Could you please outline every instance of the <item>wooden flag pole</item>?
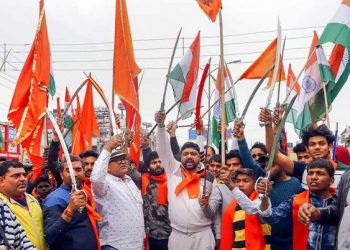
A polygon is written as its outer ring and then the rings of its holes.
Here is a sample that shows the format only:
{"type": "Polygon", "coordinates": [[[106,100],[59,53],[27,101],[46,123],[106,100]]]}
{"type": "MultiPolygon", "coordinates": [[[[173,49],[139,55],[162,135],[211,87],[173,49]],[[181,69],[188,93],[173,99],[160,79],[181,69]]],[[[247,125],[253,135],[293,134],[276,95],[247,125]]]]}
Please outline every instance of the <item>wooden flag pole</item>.
{"type": "Polygon", "coordinates": [[[327,95],[326,86],[327,82],[322,82],[322,86],[324,95],[325,106],[326,112],[326,116],[327,126],[330,130],[330,125],[329,110],[328,100],[327,95]]]}
{"type": "Polygon", "coordinates": [[[220,67],[221,73],[220,71],[221,77],[221,84],[220,82],[221,90],[221,163],[223,169],[225,166],[225,139],[226,123],[225,102],[225,94],[224,73],[224,63],[223,32],[223,24],[222,15],[222,11],[220,8],[219,13],[219,17],[220,37],[220,67]]]}

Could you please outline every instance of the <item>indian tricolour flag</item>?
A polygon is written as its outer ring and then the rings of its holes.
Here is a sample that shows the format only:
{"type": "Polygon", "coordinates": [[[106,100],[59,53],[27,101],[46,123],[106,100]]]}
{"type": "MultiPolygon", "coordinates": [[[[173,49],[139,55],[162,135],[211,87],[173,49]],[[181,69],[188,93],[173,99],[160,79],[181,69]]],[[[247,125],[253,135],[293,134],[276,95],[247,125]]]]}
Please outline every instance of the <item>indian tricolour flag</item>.
{"type": "MultiPolygon", "coordinates": [[[[65,129],[66,131],[69,130],[69,132],[65,139],[66,143],[68,146],[71,145],[72,141],[72,131],[73,119],[72,121],[73,113],[73,109],[71,104],[64,118],[65,122],[65,129]]],[[[68,89],[66,86],[65,95],[65,100],[64,107],[65,111],[68,105],[71,100],[70,94],[68,89]]]]}
{"type": "Polygon", "coordinates": [[[305,70],[304,76],[299,94],[292,108],[290,116],[293,120],[295,130],[298,134],[305,128],[319,121],[325,113],[325,103],[323,89],[323,84],[327,84],[329,88],[334,82],[333,75],[327,61],[322,47],[317,47],[318,37],[315,31],[308,58],[308,61],[305,70]]]}
{"type": "MultiPolygon", "coordinates": [[[[350,65],[348,62],[348,51],[350,48],[350,0],[343,0],[338,9],[330,21],[326,26],[322,34],[318,43],[320,45],[329,42],[335,43],[337,45],[341,45],[346,48],[344,50],[339,46],[334,48],[332,54],[338,51],[338,57],[342,63],[339,68],[337,68],[336,72],[333,72],[336,79],[335,83],[332,89],[327,91],[327,93],[330,103],[332,103],[346,82],[348,78],[350,71],[350,65]]],[[[331,61],[332,57],[331,55],[330,62],[333,70],[334,68],[331,61]]]]}
{"type": "MultiPolygon", "coordinates": [[[[212,141],[214,145],[218,148],[220,147],[220,133],[218,130],[218,124],[221,119],[221,104],[220,99],[219,101],[221,94],[221,70],[219,67],[218,74],[216,83],[215,96],[214,94],[215,98],[214,101],[216,102],[213,108],[212,134],[212,141]]],[[[225,92],[224,96],[225,100],[225,105],[226,123],[232,122],[236,117],[236,114],[234,98],[231,90],[228,89],[231,87],[227,72],[225,69],[224,74],[225,80],[224,78],[225,92]]]]}
{"type": "Polygon", "coordinates": [[[55,95],[56,91],[56,89],[54,77],[53,71],[52,56],[50,51],[50,75],[49,90],[49,94],[53,97],[55,95]]]}
{"type": "Polygon", "coordinates": [[[198,32],[197,36],[188,50],[179,62],[169,74],[168,78],[171,85],[174,93],[175,101],[179,101],[181,99],[179,106],[179,110],[181,114],[183,119],[189,118],[192,114],[191,110],[195,108],[196,104],[197,82],[199,66],[200,50],[200,32],[198,32]]]}

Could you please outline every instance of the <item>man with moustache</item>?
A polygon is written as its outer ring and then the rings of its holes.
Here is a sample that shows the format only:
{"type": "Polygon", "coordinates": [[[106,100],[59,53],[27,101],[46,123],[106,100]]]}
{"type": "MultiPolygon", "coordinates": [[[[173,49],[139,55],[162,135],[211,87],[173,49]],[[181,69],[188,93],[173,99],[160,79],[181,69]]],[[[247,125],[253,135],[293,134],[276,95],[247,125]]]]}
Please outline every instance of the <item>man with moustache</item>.
{"type": "Polygon", "coordinates": [[[79,157],[74,156],[70,156],[75,177],[78,190],[72,190],[72,182],[66,158],[63,158],[60,172],[63,184],[53,192],[49,194],[43,204],[44,224],[45,238],[50,247],[50,250],[63,250],[67,249],[78,250],[93,250],[100,249],[97,227],[98,215],[95,211],[95,205],[91,194],[87,191],[82,191],[84,182],[84,167],[79,157]]]}
{"type": "Polygon", "coordinates": [[[85,173],[84,184],[90,188],[91,190],[91,183],[90,178],[95,162],[97,159],[99,155],[96,151],[92,150],[85,150],[79,154],[79,156],[81,160],[84,164],[84,171],[85,173]]]}
{"type": "Polygon", "coordinates": [[[26,233],[28,238],[31,242],[38,250],[42,250],[46,249],[43,230],[43,219],[41,207],[35,198],[26,192],[27,183],[26,172],[21,162],[9,160],[2,163],[0,167],[0,198],[9,206],[26,233]]]}
{"type": "Polygon", "coordinates": [[[166,116],[165,111],[158,111],[155,115],[155,120],[158,125],[156,136],[157,142],[157,151],[162,162],[168,179],[169,218],[171,223],[172,231],[169,238],[169,242],[168,246],[170,250],[175,249],[187,250],[198,249],[214,249],[215,245],[215,239],[211,228],[212,222],[211,217],[205,215],[200,206],[198,199],[203,193],[210,193],[213,187],[214,178],[209,172],[205,171],[205,167],[200,161],[200,150],[197,144],[190,142],[185,143],[180,150],[180,154],[181,162],[177,162],[172,153],[169,140],[164,123],[166,116]]]}
{"type": "Polygon", "coordinates": [[[144,214],[146,231],[149,233],[149,250],[168,250],[168,241],[171,230],[170,222],[168,214],[167,183],[167,178],[161,161],[156,151],[152,151],[145,160],[145,165],[147,168],[147,172],[142,175],[142,193],[144,204],[143,208],[144,214]]]}
{"type": "Polygon", "coordinates": [[[103,150],[95,163],[91,176],[91,185],[94,197],[98,208],[98,212],[102,215],[103,220],[100,226],[100,235],[101,245],[103,250],[125,249],[132,250],[140,250],[143,246],[143,241],[145,234],[144,228],[143,205],[142,195],[140,191],[132,180],[130,176],[127,175],[129,163],[129,155],[121,151],[111,152],[116,148],[123,144],[124,140],[123,136],[113,136],[106,144],[103,150]]]}

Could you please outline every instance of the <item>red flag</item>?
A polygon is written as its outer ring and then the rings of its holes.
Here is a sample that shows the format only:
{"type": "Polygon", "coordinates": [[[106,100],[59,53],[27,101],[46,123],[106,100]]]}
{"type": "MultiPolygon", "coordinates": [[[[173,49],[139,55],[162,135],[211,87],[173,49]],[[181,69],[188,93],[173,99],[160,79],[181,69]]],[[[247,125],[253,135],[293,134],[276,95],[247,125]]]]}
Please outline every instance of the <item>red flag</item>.
{"type": "Polygon", "coordinates": [[[208,63],[206,65],[203,71],[202,77],[200,83],[198,90],[196,104],[196,130],[202,129],[201,128],[200,117],[200,113],[201,105],[202,95],[204,88],[205,81],[207,77],[209,71],[211,58],[208,63]]]}
{"type": "Polygon", "coordinates": [[[45,11],[43,5],[43,0],[40,3],[40,13],[37,30],[31,49],[20,74],[13,97],[9,110],[8,117],[9,120],[17,131],[13,144],[16,145],[20,143],[34,166],[39,168],[44,159],[40,156],[40,149],[42,133],[44,124],[45,108],[48,104],[48,92],[50,76],[50,52],[48,35],[46,22],[45,11]]]}
{"type": "Polygon", "coordinates": [[[60,97],[57,97],[57,118],[61,118],[61,112],[60,101],[60,97]]]}
{"type": "Polygon", "coordinates": [[[197,2],[199,5],[199,6],[211,20],[213,22],[215,22],[216,18],[217,15],[220,9],[222,9],[222,5],[221,0],[197,0],[197,2]]]}
{"type": "Polygon", "coordinates": [[[93,133],[96,137],[100,135],[98,126],[95,114],[93,99],[93,93],[92,84],[90,80],[91,79],[89,79],[86,85],[86,90],[83,107],[82,109],[80,122],[79,124],[79,128],[80,132],[84,138],[87,149],[92,149],[92,135],[93,133]]]}
{"type": "Polygon", "coordinates": [[[135,61],[132,42],[126,3],[126,0],[117,0],[116,3],[115,37],[113,68],[114,72],[114,91],[121,99],[127,110],[127,124],[128,128],[131,128],[132,124],[134,125],[135,137],[130,149],[130,158],[136,162],[137,166],[139,165],[140,147],[140,132],[141,118],[139,112],[138,90],[137,83],[137,76],[140,70],[135,61]]]}
{"type": "Polygon", "coordinates": [[[336,79],[338,71],[339,71],[341,63],[342,63],[343,56],[345,51],[345,47],[340,44],[336,44],[333,49],[331,55],[329,59],[329,64],[331,68],[335,79],[336,79]]]}

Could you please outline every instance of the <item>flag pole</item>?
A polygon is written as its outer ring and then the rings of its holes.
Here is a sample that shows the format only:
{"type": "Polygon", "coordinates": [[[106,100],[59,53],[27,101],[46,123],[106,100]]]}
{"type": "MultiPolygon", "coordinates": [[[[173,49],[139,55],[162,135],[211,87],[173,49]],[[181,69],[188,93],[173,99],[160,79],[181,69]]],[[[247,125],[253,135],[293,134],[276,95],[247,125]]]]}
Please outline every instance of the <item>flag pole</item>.
{"type": "Polygon", "coordinates": [[[283,43],[280,61],[281,68],[279,70],[279,80],[277,96],[277,100],[276,107],[279,107],[280,105],[280,97],[281,81],[282,72],[284,53],[286,40],[286,36],[284,37],[284,41],[283,43]]]}
{"type": "Polygon", "coordinates": [[[327,95],[326,86],[327,82],[322,82],[322,86],[324,95],[325,106],[326,112],[326,116],[327,126],[330,130],[330,125],[329,110],[328,100],[327,95]]]}
{"type": "Polygon", "coordinates": [[[225,137],[226,125],[225,104],[225,94],[224,73],[224,63],[223,32],[223,24],[222,15],[222,11],[220,8],[219,13],[219,18],[220,38],[220,67],[221,73],[220,71],[221,79],[220,85],[221,87],[221,163],[223,169],[225,166],[225,137]]]}

